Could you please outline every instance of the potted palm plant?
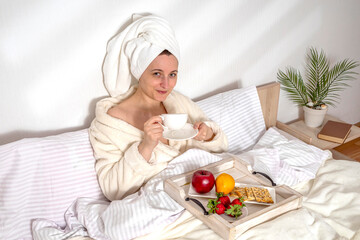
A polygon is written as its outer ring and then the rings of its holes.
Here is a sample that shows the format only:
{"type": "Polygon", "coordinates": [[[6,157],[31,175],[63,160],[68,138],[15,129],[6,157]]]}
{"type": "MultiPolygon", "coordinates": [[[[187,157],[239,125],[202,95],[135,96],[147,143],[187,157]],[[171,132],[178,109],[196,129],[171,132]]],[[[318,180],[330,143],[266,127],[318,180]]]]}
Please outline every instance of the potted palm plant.
{"type": "Polygon", "coordinates": [[[277,76],[279,82],[282,90],[286,92],[289,99],[299,106],[303,107],[305,124],[310,127],[318,127],[322,125],[326,113],[329,106],[335,106],[340,97],[339,92],[349,87],[348,82],[355,79],[356,72],[352,70],[360,65],[358,62],[353,60],[347,59],[338,62],[331,68],[328,60],[323,50],[319,53],[315,48],[310,48],[309,52],[307,55],[305,71],[305,82],[299,71],[291,67],[286,68],[285,72],[279,70],[277,76]]]}

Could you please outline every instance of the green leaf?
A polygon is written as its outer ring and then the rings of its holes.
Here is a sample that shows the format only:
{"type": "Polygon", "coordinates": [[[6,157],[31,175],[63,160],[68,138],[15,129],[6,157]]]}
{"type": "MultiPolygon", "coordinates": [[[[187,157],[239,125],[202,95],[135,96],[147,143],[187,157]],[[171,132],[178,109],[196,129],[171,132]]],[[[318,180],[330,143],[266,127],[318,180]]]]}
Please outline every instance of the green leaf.
{"type": "Polygon", "coordinates": [[[238,217],[242,215],[242,206],[238,205],[230,205],[230,209],[229,207],[225,212],[225,213],[234,217],[237,219],[238,217]]]}
{"type": "Polygon", "coordinates": [[[326,76],[329,69],[329,64],[325,54],[321,49],[320,55],[315,48],[310,48],[310,52],[307,56],[307,61],[306,74],[307,82],[306,86],[308,95],[311,100],[316,107],[321,100],[321,92],[326,84],[326,76]]]}
{"type": "Polygon", "coordinates": [[[223,197],[224,196],[223,192],[217,192],[216,194],[217,198],[223,197]]]}
{"type": "Polygon", "coordinates": [[[307,101],[307,93],[305,85],[301,76],[300,72],[299,72],[291,67],[286,69],[286,73],[280,70],[279,71],[277,75],[277,77],[281,85],[281,89],[285,91],[290,99],[291,100],[297,104],[301,106],[306,105],[307,101]]]}
{"type": "Polygon", "coordinates": [[[215,213],[217,208],[216,209],[217,204],[218,204],[221,202],[216,200],[218,199],[209,199],[207,206],[209,208],[209,212],[211,213],[215,213]]]}
{"type": "Polygon", "coordinates": [[[339,62],[335,64],[333,68],[330,69],[327,75],[327,79],[326,84],[322,90],[322,100],[326,105],[326,101],[330,105],[334,105],[334,102],[338,102],[340,98],[339,92],[350,86],[347,82],[355,79],[354,75],[357,75],[357,73],[351,70],[359,66],[359,63],[348,59],[339,62]]]}

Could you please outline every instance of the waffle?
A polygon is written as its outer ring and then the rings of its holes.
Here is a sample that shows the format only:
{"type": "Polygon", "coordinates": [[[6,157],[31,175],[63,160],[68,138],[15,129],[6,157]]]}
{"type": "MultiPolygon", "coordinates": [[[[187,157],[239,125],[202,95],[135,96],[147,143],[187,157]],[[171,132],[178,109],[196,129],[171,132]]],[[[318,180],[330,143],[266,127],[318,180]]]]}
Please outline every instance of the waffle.
{"type": "Polygon", "coordinates": [[[254,201],[255,199],[255,197],[251,188],[249,187],[245,187],[247,197],[248,201],[254,201]]]}
{"type": "Polygon", "coordinates": [[[242,198],[243,196],[243,200],[246,201],[248,200],[245,188],[235,187],[234,188],[232,192],[230,192],[230,196],[235,197],[242,198]]]}
{"type": "Polygon", "coordinates": [[[255,199],[257,202],[268,203],[274,203],[274,202],[268,190],[269,189],[264,188],[252,187],[251,189],[255,197],[255,199]]]}

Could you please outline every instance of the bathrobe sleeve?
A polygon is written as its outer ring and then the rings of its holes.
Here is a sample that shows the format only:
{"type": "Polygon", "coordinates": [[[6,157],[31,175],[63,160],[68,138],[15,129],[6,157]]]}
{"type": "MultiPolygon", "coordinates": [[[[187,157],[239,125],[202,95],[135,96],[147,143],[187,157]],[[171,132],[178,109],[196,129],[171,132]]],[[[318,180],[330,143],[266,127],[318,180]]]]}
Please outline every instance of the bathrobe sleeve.
{"type": "Polygon", "coordinates": [[[140,142],[137,137],[125,132],[121,132],[94,120],[89,131],[90,140],[93,148],[95,157],[96,159],[95,168],[100,186],[105,196],[110,200],[119,200],[135,192],[153,176],[162,170],[167,166],[166,162],[157,163],[155,153],[153,153],[149,163],[145,160],[138,150],[138,146],[140,142]]]}

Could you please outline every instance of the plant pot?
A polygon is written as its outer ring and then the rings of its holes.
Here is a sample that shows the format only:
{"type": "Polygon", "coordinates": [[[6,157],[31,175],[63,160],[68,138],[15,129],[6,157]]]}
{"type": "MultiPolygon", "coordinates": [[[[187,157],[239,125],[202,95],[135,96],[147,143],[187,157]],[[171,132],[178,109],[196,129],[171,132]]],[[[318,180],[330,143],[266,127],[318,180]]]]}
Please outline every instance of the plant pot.
{"type": "Polygon", "coordinates": [[[327,108],[325,109],[317,110],[319,109],[314,109],[304,106],[303,105],[304,115],[304,119],[306,126],[314,128],[321,126],[324,120],[325,116],[327,112],[327,108]]]}

